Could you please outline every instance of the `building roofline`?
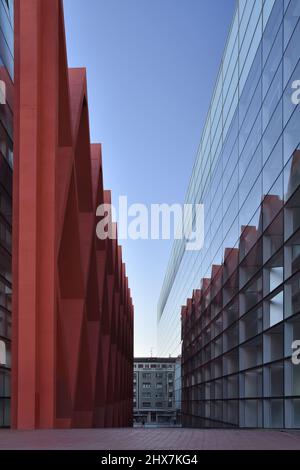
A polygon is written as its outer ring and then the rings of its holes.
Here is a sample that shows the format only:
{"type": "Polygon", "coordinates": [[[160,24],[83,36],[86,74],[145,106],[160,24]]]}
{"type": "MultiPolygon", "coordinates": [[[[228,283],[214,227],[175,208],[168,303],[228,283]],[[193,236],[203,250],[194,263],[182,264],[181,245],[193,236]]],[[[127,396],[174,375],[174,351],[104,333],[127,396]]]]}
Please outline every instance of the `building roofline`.
{"type": "Polygon", "coordinates": [[[134,363],[139,362],[156,363],[160,363],[158,362],[167,363],[172,363],[176,362],[177,358],[178,357],[163,358],[151,357],[136,357],[138,358],[134,358],[134,363]]]}

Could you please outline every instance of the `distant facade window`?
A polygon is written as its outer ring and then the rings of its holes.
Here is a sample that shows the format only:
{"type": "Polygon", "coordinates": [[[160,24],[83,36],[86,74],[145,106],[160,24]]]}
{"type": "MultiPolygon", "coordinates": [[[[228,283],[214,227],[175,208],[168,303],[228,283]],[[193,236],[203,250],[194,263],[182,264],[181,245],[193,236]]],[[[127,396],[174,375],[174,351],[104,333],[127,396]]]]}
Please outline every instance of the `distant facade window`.
{"type": "Polygon", "coordinates": [[[142,384],[142,387],[145,389],[151,388],[151,383],[148,383],[146,382],[142,384]]]}
{"type": "Polygon", "coordinates": [[[151,402],[144,402],[141,404],[143,405],[141,406],[146,408],[147,407],[151,407],[151,402]]]}
{"type": "Polygon", "coordinates": [[[5,342],[1,341],[0,342],[0,364],[2,365],[6,365],[7,362],[6,357],[6,346],[5,342]]]}
{"type": "Polygon", "coordinates": [[[151,377],[151,373],[143,373],[142,376],[143,379],[150,379],[151,377]]]}

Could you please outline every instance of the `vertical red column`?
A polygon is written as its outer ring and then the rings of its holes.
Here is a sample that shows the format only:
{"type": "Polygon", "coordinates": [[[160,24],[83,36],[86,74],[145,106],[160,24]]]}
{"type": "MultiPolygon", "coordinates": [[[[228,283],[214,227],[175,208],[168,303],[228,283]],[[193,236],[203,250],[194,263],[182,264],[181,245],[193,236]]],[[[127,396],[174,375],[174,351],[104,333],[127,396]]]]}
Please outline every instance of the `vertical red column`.
{"type": "Polygon", "coordinates": [[[12,410],[13,426],[20,428],[53,427],[55,402],[54,389],[55,337],[55,208],[55,171],[57,146],[58,92],[58,34],[59,4],[57,0],[15,0],[16,25],[16,52],[15,87],[16,91],[15,138],[14,207],[14,244],[13,249],[14,259],[13,272],[14,288],[13,292],[14,302],[13,325],[15,333],[13,340],[13,371],[12,410]]]}

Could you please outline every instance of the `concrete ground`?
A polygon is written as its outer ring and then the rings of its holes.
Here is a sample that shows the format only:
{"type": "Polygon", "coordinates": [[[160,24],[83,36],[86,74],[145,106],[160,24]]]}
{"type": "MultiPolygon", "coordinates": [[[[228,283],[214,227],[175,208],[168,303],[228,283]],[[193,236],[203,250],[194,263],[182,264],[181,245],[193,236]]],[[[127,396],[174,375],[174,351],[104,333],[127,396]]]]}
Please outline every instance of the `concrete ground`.
{"type": "Polygon", "coordinates": [[[23,450],[27,449],[44,450],[48,449],[55,450],[178,450],[292,450],[300,450],[300,432],[290,432],[255,430],[222,430],[184,429],[180,428],[168,429],[91,429],[27,431],[0,430],[0,450],[23,450]]]}

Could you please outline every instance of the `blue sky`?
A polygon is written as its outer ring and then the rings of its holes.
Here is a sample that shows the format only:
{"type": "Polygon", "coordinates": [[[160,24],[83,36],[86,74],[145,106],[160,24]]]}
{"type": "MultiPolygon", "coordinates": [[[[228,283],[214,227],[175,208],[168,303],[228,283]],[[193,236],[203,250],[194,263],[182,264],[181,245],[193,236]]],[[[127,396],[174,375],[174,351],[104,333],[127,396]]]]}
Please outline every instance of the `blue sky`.
{"type": "MultiPolygon", "coordinates": [[[[102,142],[105,188],[113,190],[113,202],[117,205],[119,195],[127,195],[129,203],[183,203],[197,149],[234,10],[236,0],[64,0],[69,67],[87,67],[91,134],[92,142],[102,142]]],[[[172,241],[121,241],[135,307],[135,356],[156,354],[156,326],[157,304],[171,249],[172,241]]]]}

